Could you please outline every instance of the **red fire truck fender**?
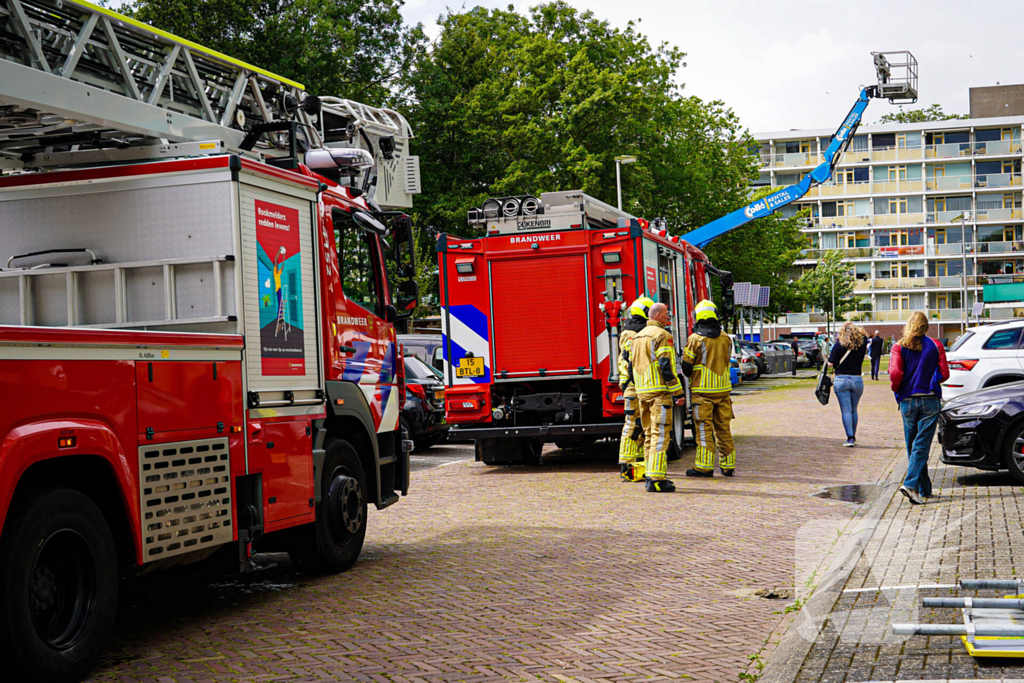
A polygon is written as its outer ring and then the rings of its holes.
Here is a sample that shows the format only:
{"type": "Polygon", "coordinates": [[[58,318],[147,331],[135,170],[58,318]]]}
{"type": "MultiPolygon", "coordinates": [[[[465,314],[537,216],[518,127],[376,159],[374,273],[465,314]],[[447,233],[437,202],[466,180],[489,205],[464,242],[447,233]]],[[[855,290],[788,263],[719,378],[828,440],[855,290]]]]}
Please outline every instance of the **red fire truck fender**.
{"type": "Polygon", "coordinates": [[[59,458],[91,458],[97,465],[101,462],[108,468],[110,476],[116,483],[131,531],[132,539],[140,538],[137,507],[138,492],[134,484],[135,477],[130,468],[128,459],[122,449],[118,438],[108,425],[99,420],[62,418],[42,420],[23,424],[11,430],[0,444],[0,528],[1,530],[17,486],[28,469],[38,463],[59,458]]]}

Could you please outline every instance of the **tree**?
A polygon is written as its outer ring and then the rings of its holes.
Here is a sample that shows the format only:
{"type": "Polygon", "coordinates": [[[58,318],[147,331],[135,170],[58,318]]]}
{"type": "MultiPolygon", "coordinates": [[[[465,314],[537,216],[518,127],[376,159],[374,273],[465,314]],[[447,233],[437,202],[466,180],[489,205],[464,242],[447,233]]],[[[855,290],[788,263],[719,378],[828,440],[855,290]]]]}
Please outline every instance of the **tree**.
{"type": "Polygon", "coordinates": [[[848,264],[843,263],[843,255],[841,251],[833,250],[825,253],[814,269],[805,273],[796,283],[805,302],[825,312],[829,321],[849,311],[856,310],[858,300],[850,295],[854,292],[854,277],[848,264]]]}
{"type": "Polygon", "coordinates": [[[933,104],[926,108],[917,109],[905,111],[901,105],[898,112],[886,114],[879,119],[879,123],[913,123],[959,119],[967,119],[971,117],[966,114],[948,114],[943,111],[941,105],[937,104],[933,104]]]}
{"type": "Polygon", "coordinates": [[[623,169],[624,208],[641,217],[665,216],[674,232],[701,225],[739,203],[757,169],[747,150],[751,143],[733,112],[720,103],[682,96],[674,78],[683,65],[684,53],[665,44],[653,47],[632,22],[620,30],[560,1],[533,7],[527,17],[510,10],[490,10],[480,7],[464,12],[450,12],[439,17],[440,34],[429,51],[419,58],[409,80],[413,100],[409,111],[423,170],[423,194],[418,200],[423,219],[444,231],[467,234],[466,211],[488,197],[578,189],[609,203],[615,204],[615,155],[635,154],[640,161],[623,169]]]}
{"type": "MultiPolygon", "coordinates": [[[[789,280],[788,271],[802,250],[807,248],[807,242],[800,230],[801,220],[800,216],[784,217],[779,211],[747,224],[715,239],[703,250],[717,267],[731,271],[736,282],[749,282],[771,287],[770,314],[791,310],[803,304],[801,293],[789,280]]],[[[753,202],[766,196],[779,188],[760,188],[744,201],[753,202]]]]}
{"type": "Polygon", "coordinates": [[[396,87],[425,43],[421,26],[405,26],[401,14],[402,0],[257,0],[248,4],[225,0],[134,0],[133,4],[121,10],[137,19],[205,46],[303,84],[311,94],[337,96],[377,105],[393,104],[403,95],[396,87]]]}

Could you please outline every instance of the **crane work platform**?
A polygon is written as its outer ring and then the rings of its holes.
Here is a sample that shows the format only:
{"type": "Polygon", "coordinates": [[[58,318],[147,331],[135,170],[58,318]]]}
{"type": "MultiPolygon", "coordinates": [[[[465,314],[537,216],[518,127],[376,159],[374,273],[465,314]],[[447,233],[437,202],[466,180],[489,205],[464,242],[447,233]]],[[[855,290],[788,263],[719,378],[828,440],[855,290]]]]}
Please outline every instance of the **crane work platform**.
{"type": "Polygon", "coordinates": [[[918,63],[915,57],[908,51],[896,51],[894,52],[872,52],[877,78],[877,97],[887,99],[893,104],[916,103],[918,96],[918,63]]]}

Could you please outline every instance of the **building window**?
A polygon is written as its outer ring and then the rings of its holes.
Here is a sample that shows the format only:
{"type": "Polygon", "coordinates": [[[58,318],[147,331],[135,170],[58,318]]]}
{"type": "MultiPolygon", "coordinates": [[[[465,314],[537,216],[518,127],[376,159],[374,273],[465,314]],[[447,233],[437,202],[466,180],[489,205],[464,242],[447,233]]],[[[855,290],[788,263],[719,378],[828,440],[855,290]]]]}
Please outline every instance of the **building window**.
{"type": "Polygon", "coordinates": [[[903,214],[907,213],[907,197],[902,197],[900,198],[890,198],[889,203],[889,214],[903,214]]]}

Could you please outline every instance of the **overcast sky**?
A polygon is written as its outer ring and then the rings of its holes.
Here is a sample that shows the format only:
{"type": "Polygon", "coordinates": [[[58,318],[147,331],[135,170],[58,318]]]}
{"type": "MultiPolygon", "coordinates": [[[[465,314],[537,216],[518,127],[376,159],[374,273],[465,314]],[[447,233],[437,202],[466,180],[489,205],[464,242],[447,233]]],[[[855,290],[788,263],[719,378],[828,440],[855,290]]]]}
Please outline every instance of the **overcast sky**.
{"type": "MultiPolygon", "coordinates": [[[[946,112],[969,113],[968,87],[1024,82],[1024,67],[1020,60],[1020,5],[1009,0],[974,3],[933,0],[926,2],[894,0],[803,1],[701,0],[567,0],[620,28],[632,19],[652,43],[669,42],[687,52],[686,66],[679,74],[685,93],[708,99],[720,99],[733,108],[753,134],[801,128],[837,128],[856,99],[860,86],[876,82],[871,51],[910,50],[920,62],[919,106],[940,103],[946,112]]],[[[431,38],[437,35],[436,18],[448,8],[507,7],[510,3],[522,12],[539,3],[519,0],[465,2],[438,0],[406,0],[405,15],[409,23],[422,22],[431,38]]],[[[866,112],[865,123],[871,123],[895,108],[884,101],[874,101],[866,112]]]]}

